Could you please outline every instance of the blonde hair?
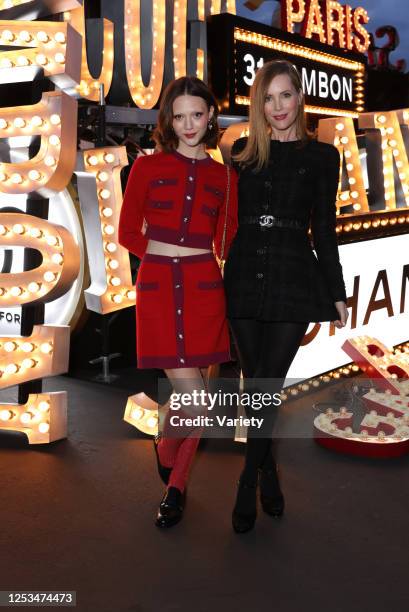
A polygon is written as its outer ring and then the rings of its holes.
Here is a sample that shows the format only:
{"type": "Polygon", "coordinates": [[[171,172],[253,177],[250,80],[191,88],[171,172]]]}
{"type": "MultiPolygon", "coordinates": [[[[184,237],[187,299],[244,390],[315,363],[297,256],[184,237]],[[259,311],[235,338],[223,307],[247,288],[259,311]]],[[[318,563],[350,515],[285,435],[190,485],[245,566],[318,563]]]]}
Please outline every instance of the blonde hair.
{"type": "Polygon", "coordinates": [[[306,125],[304,97],[300,75],[295,67],[291,62],[284,60],[273,60],[266,63],[257,73],[250,92],[249,137],[243,150],[239,153],[232,156],[234,160],[245,166],[255,164],[257,171],[268,164],[270,152],[271,128],[264,114],[265,97],[270,83],[276,76],[284,74],[288,75],[297,93],[302,95],[296,119],[296,128],[297,140],[306,141],[310,138],[306,125]]]}

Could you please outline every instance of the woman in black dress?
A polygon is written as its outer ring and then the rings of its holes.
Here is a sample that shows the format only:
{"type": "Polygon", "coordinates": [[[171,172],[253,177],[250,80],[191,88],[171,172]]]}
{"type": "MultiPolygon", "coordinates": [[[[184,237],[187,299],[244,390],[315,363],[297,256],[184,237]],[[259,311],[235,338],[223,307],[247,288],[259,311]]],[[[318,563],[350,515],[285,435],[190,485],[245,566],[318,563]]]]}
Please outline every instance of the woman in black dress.
{"type": "MultiPolygon", "coordinates": [[[[336,239],[336,212],[335,201],[339,178],[339,152],[334,146],[312,140],[306,131],[302,85],[298,71],[289,61],[275,60],[265,64],[257,73],[251,92],[250,113],[250,135],[235,142],[232,151],[233,161],[239,172],[239,228],[226,262],[224,275],[229,319],[239,354],[246,389],[250,392],[260,391],[261,383],[251,379],[270,379],[269,392],[279,392],[310,322],[333,321],[338,328],[345,327],[347,319],[346,296],[336,239]],[[307,232],[310,226],[317,258],[313,252],[307,232]]],[[[279,484],[271,437],[277,407],[271,406],[255,413],[249,407],[248,416],[264,417],[263,438],[255,428],[249,427],[244,468],[240,477],[232,521],[235,532],[244,532],[253,528],[256,517],[256,488],[259,483],[261,504],[266,513],[279,517],[284,511],[284,500],[279,484]]]]}

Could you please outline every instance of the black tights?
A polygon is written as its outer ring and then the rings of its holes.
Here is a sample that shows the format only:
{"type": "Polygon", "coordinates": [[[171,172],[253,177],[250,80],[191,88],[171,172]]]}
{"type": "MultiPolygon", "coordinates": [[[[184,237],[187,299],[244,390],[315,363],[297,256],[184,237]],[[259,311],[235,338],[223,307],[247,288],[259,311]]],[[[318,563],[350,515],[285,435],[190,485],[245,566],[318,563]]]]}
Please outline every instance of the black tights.
{"type": "MultiPolygon", "coordinates": [[[[308,323],[272,321],[266,322],[249,319],[233,318],[230,322],[241,364],[244,381],[244,390],[250,393],[258,391],[267,392],[271,394],[280,392],[291,364],[296,354],[308,327],[308,323]],[[267,386],[256,382],[252,383],[251,379],[273,379],[267,386]]],[[[277,413],[278,406],[269,406],[256,411],[246,405],[246,413],[248,417],[255,416],[264,418],[263,430],[267,437],[255,437],[261,433],[254,427],[248,427],[245,463],[242,478],[245,482],[252,483],[256,481],[258,467],[266,470],[275,469],[275,462],[272,452],[272,434],[277,413]]]]}

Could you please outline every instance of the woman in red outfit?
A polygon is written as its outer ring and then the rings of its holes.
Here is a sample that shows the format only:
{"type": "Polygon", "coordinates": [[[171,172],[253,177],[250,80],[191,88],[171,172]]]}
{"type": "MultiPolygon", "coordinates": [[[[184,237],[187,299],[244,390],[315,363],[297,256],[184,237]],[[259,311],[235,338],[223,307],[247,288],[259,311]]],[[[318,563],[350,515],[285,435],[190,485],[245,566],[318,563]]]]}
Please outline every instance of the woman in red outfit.
{"type": "MultiPolygon", "coordinates": [[[[205,389],[200,368],[229,360],[229,336],[225,313],[225,299],[222,278],[212,249],[214,244],[216,255],[225,257],[237,228],[237,176],[232,170],[229,190],[226,167],[214,161],[206,152],[206,146],[213,149],[218,142],[217,104],[212,94],[203,82],[194,77],[182,77],[169,84],[163,95],[154,137],[159,153],[138,158],[132,167],[124,197],[119,226],[119,242],[142,260],[138,271],[136,311],[137,323],[137,359],[139,368],[163,368],[177,393],[205,389]]],[[[197,430],[184,437],[163,437],[155,439],[158,467],[162,479],[167,485],[156,519],[156,526],[168,527],[177,523],[182,518],[188,472],[198,445],[199,439],[197,430]]],[[[167,418],[163,432],[170,424],[167,418]]]]}

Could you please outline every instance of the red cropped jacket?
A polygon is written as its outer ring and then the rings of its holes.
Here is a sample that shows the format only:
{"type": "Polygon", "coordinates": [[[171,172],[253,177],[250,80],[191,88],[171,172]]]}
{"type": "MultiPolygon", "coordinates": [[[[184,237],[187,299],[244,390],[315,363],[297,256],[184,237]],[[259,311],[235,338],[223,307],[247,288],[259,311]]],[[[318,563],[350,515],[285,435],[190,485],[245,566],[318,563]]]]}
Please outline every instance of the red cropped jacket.
{"type": "Polygon", "coordinates": [[[226,228],[223,258],[227,257],[228,250],[237,230],[237,173],[231,168],[229,202],[226,201],[227,175],[227,168],[210,157],[200,160],[194,160],[175,151],[171,153],[162,152],[137,158],[132,167],[125,192],[119,222],[119,243],[142,259],[149,239],[189,247],[193,247],[211,250],[213,242],[216,254],[220,259],[225,221],[226,228]],[[141,233],[145,219],[147,227],[145,234],[141,233]]]}

